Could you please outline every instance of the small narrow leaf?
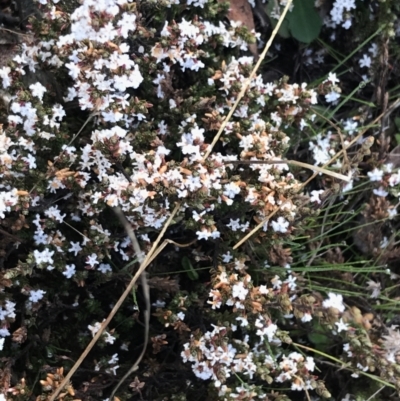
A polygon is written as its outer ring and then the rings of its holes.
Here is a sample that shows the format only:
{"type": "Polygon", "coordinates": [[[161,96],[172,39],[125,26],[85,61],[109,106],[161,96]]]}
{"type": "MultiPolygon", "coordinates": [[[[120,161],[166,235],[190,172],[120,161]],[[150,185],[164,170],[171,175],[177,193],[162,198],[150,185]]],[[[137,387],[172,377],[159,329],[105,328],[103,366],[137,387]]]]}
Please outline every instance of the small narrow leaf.
{"type": "Polygon", "coordinates": [[[188,276],[191,280],[197,280],[199,277],[198,273],[194,268],[189,259],[185,256],[184,256],[181,261],[181,263],[184,269],[188,276]]]}

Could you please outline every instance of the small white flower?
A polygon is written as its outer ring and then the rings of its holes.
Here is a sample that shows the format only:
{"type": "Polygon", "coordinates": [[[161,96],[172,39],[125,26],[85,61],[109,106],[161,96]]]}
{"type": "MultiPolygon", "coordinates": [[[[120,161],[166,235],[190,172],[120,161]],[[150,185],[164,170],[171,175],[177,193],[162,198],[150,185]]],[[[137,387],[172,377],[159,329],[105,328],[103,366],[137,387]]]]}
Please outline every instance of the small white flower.
{"type": "Polygon", "coordinates": [[[88,328],[91,332],[93,337],[95,336],[98,331],[99,331],[101,327],[101,323],[100,322],[96,322],[92,327],[92,325],[88,325],[88,328]]]}
{"type": "Polygon", "coordinates": [[[86,263],[92,267],[93,269],[96,264],[99,264],[99,261],[97,259],[97,255],[94,253],[91,254],[91,255],[87,257],[86,263]]]}
{"type": "Polygon", "coordinates": [[[241,225],[240,224],[240,220],[239,218],[235,220],[231,219],[230,218],[230,223],[226,225],[233,231],[236,231],[240,229],[241,225]]]}
{"type": "Polygon", "coordinates": [[[108,364],[114,364],[118,363],[119,359],[118,355],[117,353],[113,355],[109,361],[108,359],[108,364]]]}
{"type": "Polygon", "coordinates": [[[329,292],[331,293],[328,293],[328,299],[324,300],[322,306],[325,308],[330,308],[330,307],[338,309],[340,312],[344,312],[345,308],[345,307],[343,303],[343,297],[341,294],[337,294],[333,293],[329,292]]]}
{"type": "Polygon", "coordinates": [[[311,313],[307,313],[309,312],[305,313],[304,313],[303,317],[301,319],[302,322],[304,323],[308,322],[312,320],[312,316],[311,313]]]}
{"type": "Polygon", "coordinates": [[[62,273],[65,277],[69,279],[75,275],[76,269],[74,264],[70,264],[72,265],[66,265],[66,270],[62,273]]]}
{"type": "Polygon", "coordinates": [[[241,300],[245,300],[246,296],[248,292],[248,289],[244,288],[244,286],[243,282],[239,282],[239,283],[232,286],[232,296],[241,300]]]}
{"type": "Polygon", "coordinates": [[[82,250],[82,248],[79,243],[80,242],[73,243],[75,242],[71,242],[71,248],[68,249],[69,252],[73,252],[75,255],[76,257],[78,253],[78,252],[82,250]]]}
{"type": "Polygon", "coordinates": [[[321,203],[320,195],[325,192],[323,191],[325,190],[313,190],[311,193],[310,201],[313,202],[315,202],[319,204],[321,203]]]}
{"type": "Polygon", "coordinates": [[[329,103],[334,103],[340,98],[340,94],[334,91],[331,91],[331,92],[325,95],[325,100],[329,103]]]}
{"type": "Polygon", "coordinates": [[[44,93],[48,90],[39,82],[35,83],[37,84],[32,84],[28,87],[32,90],[31,91],[32,96],[34,96],[38,98],[42,101],[44,93]]]}
{"type": "Polygon", "coordinates": [[[374,280],[370,280],[367,282],[368,286],[366,288],[367,290],[372,291],[371,296],[371,298],[378,298],[380,294],[381,290],[381,283],[377,282],[372,281],[374,280]]]}
{"type": "MultiPolygon", "coordinates": [[[[11,85],[12,81],[9,74],[11,73],[11,68],[9,67],[5,67],[5,66],[0,69],[0,77],[3,81],[3,88],[5,89],[9,87],[11,85]]],[[[1,397],[1,393],[0,395],[1,397]]]]}
{"type": "Polygon", "coordinates": [[[101,273],[106,274],[107,272],[111,272],[112,270],[110,265],[108,264],[103,264],[103,263],[99,265],[98,269],[101,273]]]}
{"type": "Polygon", "coordinates": [[[383,171],[376,168],[375,169],[367,173],[370,179],[370,181],[381,181],[384,173],[383,171]]]}
{"type": "Polygon", "coordinates": [[[334,86],[335,84],[340,82],[341,81],[337,78],[336,73],[329,72],[328,76],[326,80],[326,81],[330,81],[334,86]]]}
{"type": "Polygon", "coordinates": [[[272,228],[277,232],[286,233],[289,225],[289,223],[284,217],[280,216],[281,217],[278,217],[277,221],[271,221],[272,228]]]}
{"type": "Polygon", "coordinates": [[[119,367],[119,365],[115,365],[117,366],[112,367],[106,370],[110,371],[115,375],[116,375],[116,371],[119,367]]]}
{"type": "Polygon", "coordinates": [[[307,371],[314,371],[315,366],[315,362],[313,358],[314,357],[306,357],[306,362],[304,363],[305,367],[309,370],[307,371]]]}
{"type": "Polygon", "coordinates": [[[30,292],[29,301],[33,302],[34,303],[40,301],[43,297],[46,292],[42,290],[31,290],[30,292]]]}
{"type": "Polygon", "coordinates": [[[49,263],[51,264],[54,262],[52,258],[53,254],[54,256],[55,251],[50,251],[48,250],[50,249],[46,248],[42,251],[34,250],[34,254],[35,260],[37,264],[45,263],[49,263]]]}
{"type": "Polygon", "coordinates": [[[386,197],[389,193],[382,188],[384,187],[379,187],[378,189],[374,189],[373,192],[376,195],[382,197],[386,197]]]}
{"type": "Polygon", "coordinates": [[[359,64],[361,68],[370,68],[371,66],[371,57],[366,54],[364,54],[362,59],[359,60],[359,64]]]}
{"type": "Polygon", "coordinates": [[[222,255],[223,261],[225,263],[229,263],[233,258],[234,257],[230,254],[229,250],[227,253],[222,255]]]}
{"type": "Polygon", "coordinates": [[[344,323],[342,318],[337,322],[335,322],[336,327],[337,325],[337,330],[339,334],[342,331],[347,331],[349,326],[348,324],[344,323]]]}
{"type": "Polygon", "coordinates": [[[211,237],[211,233],[208,231],[204,229],[201,231],[197,231],[196,234],[199,240],[203,239],[207,240],[211,237]]]}

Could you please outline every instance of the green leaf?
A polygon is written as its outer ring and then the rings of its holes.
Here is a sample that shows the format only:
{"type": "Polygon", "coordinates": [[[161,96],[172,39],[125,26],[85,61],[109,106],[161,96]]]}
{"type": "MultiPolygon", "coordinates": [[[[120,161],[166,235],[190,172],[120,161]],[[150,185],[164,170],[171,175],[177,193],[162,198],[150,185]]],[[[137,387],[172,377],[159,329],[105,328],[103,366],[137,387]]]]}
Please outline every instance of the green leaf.
{"type": "Polygon", "coordinates": [[[190,261],[186,256],[184,256],[181,261],[181,263],[183,267],[189,278],[189,279],[193,280],[197,280],[199,277],[198,272],[195,270],[190,261]]]}
{"type": "Polygon", "coordinates": [[[396,134],[395,133],[395,138],[398,146],[399,144],[400,146],[400,133],[396,134]]]}
{"type": "Polygon", "coordinates": [[[292,11],[288,13],[287,18],[289,25],[289,29],[293,37],[299,41],[305,43],[310,43],[318,37],[320,33],[322,25],[322,21],[314,6],[314,0],[293,0],[294,7],[292,11]]]}
{"type": "Polygon", "coordinates": [[[400,117],[396,117],[394,120],[396,126],[399,131],[400,129],[400,117]]]}
{"type": "Polygon", "coordinates": [[[312,323],[312,328],[308,333],[308,338],[318,349],[322,350],[326,348],[330,345],[331,345],[332,341],[328,336],[326,332],[326,330],[318,321],[314,320],[312,323]]]}

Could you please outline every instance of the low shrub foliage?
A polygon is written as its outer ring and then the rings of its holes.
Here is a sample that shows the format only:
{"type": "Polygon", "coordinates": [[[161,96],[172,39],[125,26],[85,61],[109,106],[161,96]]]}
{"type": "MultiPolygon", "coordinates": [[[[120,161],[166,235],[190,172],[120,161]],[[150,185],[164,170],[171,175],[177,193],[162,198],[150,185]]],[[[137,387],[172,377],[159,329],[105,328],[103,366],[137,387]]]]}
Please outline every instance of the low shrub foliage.
{"type": "Polygon", "coordinates": [[[0,143],[0,287],[1,400],[51,400],[55,390],[60,401],[108,399],[121,381],[114,399],[195,400],[388,400],[399,390],[398,275],[395,267],[399,257],[396,223],[400,178],[398,156],[393,140],[397,132],[390,116],[397,112],[396,87],[393,82],[397,67],[399,26],[397,3],[389,1],[368,5],[361,1],[312,2],[297,0],[285,20],[293,38],[278,38],[259,71],[252,71],[270,31],[259,28],[262,13],[275,27],[287,3],[279,0],[274,7],[250,1],[256,20],[256,31],[243,21],[229,19],[238,3],[212,0],[96,1],[40,0],[19,45],[0,66],[2,97],[0,143]],[[167,240],[87,357],[64,388],[60,384],[103,323],[159,236],[167,240]],[[296,47],[302,58],[301,68],[308,67],[307,79],[281,74],[275,79],[268,79],[268,70],[285,71],[278,61],[296,47]],[[355,42],[332,43],[337,35],[345,39],[351,31],[355,42]],[[137,360],[139,365],[126,382],[120,380],[137,360]],[[310,26],[304,10],[310,10],[310,26]],[[311,43],[306,49],[298,40],[311,43]]]}

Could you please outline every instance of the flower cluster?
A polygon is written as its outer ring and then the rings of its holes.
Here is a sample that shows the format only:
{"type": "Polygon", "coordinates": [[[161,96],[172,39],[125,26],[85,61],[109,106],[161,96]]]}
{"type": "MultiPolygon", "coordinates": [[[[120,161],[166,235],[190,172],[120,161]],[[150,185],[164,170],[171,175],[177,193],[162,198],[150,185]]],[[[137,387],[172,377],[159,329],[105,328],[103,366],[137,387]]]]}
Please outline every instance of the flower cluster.
{"type": "MultiPolygon", "coordinates": [[[[269,288],[265,285],[255,286],[251,277],[246,271],[247,267],[243,261],[237,259],[227,265],[220,265],[213,275],[209,304],[215,311],[227,307],[231,309],[231,321],[229,325],[219,326],[213,325],[213,330],[202,334],[198,332],[193,333],[189,342],[185,344],[181,355],[185,362],[192,362],[192,369],[196,376],[204,380],[211,379],[221,395],[227,399],[233,399],[235,390],[231,385],[233,375],[240,375],[245,379],[282,383],[289,381],[293,390],[304,390],[315,389],[322,384],[317,384],[316,377],[312,374],[315,364],[313,358],[303,356],[295,352],[282,356],[278,359],[271,357],[271,349],[277,350],[283,342],[292,342],[278,327],[272,320],[271,308],[276,308],[285,314],[288,319],[294,317],[286,314],[293,309],[291,299],[296,299],[294,281],[291,274],[284,283],[277,284],[277,276],[270,281],[273,285],[269,288]],[[244,331],[246,334],[243,340],[233,338],[234,333],[244,331]]],[[[248,396],[248,400],[257,399],[262,393],[262,386],[254,388],[253,396],[248,396]]],[[[299,303],[296,307],[296,316],[300,317],[302,307],[299,303]]],[[[332,306],[327,304],[322,305],[326,308],[332,306]]],[[[306,305],[303,299],[302,306],[306,305]]]]}

